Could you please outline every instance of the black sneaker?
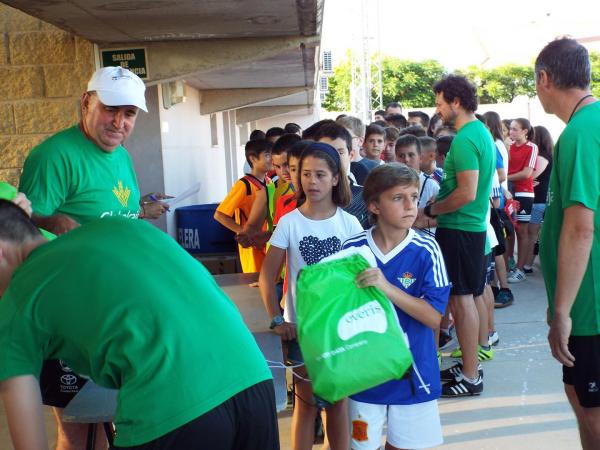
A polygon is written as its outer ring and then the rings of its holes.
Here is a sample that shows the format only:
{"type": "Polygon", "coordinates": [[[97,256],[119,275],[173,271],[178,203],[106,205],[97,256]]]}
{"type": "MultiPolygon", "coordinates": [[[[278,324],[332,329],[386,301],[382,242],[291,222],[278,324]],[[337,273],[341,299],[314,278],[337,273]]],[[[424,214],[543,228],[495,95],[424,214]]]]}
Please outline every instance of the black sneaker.
{"type": "Polygon", "coordinates": [[[496,286],[491,286],[491,287],[493,293],[495,299],[500,291],[500,289],[496,286]]]}
{"type": "Polygon", "coordinates": [[[483,382],[482,377],[478,377],[478,379],[473,383],[469,382],[462,377],[459,381],[455,380],[448,383],[442,386],[442,390],[441,397],[445,398],[449,398],[467,396],[471,396],[480,395],[483,390],[483,382]]]}
{"type": "Polygon", "coordinates": [[[494,305],[495,308],[502,308],[510,306],[514,301],[514,297],[510,289],[502,288],[499,293],[495,300],[494,305]]]}
{"type": "MultiPolygon", "coordinates": [[[[462,368],[462,364],[460,362],[446,369],[440,371],[440,378],[441,382],[446,382],[457,381],[463,378],[462,368]]],[[[478,364],[478,376],[483,380],[483,368],[481,364],[478,364]]]]}
{"type": "Polygon", "coordinates": [[[451,334],[440,330],[439,339],[439,343],[438,341],[439,347],[440,349],[445,350],[448,345],[452,342],[453,342],[453,338],[451,334]]]}

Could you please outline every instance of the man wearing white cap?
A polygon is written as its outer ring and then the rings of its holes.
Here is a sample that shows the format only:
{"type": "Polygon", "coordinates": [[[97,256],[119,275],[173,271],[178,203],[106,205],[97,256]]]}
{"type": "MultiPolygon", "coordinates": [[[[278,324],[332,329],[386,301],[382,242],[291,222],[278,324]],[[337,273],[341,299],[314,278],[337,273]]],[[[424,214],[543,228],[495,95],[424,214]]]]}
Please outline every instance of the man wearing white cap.
{"type": "MultiPolygon", "coordinates": [[[[122,216],[134,219],[141,218],[157,218],[166,211],[167,205],[159,201],[140,201],[140,194],[131,158],[122,144],[133,130],[139,110],[147,111],[145,100],[145,86],[140,78],[126,69],[119,67],[106,67],[95,71],[88,83],[87,90],[81,97],[81,119],[80,123],[55,134],[33,149],[25,161],[19,188],[31,201],[33,212],[32,220],[38,226],[59,235],[95,219],[113,216],[122,216]]],[[[53,407],[58,423],[57,450],[67,450],[80,448],[84,445],[87,426],[78,424],[62,424],[62,410],[86,382],[59,361],[45,361],[40,380],[44,403],[53,407]]],[[[85,302],[85,292],[81,299],[85,302]]]]}

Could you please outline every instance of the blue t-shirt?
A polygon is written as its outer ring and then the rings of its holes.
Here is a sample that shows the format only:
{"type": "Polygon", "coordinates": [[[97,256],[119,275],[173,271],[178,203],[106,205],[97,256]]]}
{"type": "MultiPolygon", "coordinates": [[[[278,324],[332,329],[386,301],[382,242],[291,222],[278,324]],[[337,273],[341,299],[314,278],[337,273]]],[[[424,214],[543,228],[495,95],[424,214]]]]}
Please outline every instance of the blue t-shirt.
{"type": "MultiPolygon", "coordinates": [[[[441,250],[433,238],[420,234],[411,229],[405,239],[395,248],[386,255],[382,254],[372,238],[372,228],[350,238],[343,244],[343,248],[366,246],[372,251],[380,268],[388,281],[411,296],[424,299],[443,316],[447,305],[450,291],[450,286],[441,250]]],[[[433,330],[394,306],[401,325],[408,338],[409,346],[414,359],[414,365],[404,379],[390,381],[352,396],[352,399],[362,402],[376,404],[415,404],[429,401],[439,398],[441,389],[439,367],[433,330]]]]}

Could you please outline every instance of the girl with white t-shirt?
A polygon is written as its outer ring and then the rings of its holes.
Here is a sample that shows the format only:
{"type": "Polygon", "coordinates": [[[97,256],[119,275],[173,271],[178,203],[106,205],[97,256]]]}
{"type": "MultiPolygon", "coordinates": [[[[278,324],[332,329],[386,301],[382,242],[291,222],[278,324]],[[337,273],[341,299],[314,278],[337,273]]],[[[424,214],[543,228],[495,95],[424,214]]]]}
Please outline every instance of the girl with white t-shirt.
{"type": "MultiPolygon", "coordinates": [[[[362,231],[362,227],[356,218],[342,210],[350,203],[351,193],[338,152],[330,145],[323,143],[312,143],[302,154],[299,164],[298,208],[282,217],[270,240],[270,247],[264,260],[259,279],[259,285],[263,302],[271,320],[271,328],[287,343],[289,360],[300,365],[303,361],[297,341],[295,304],[297,275],[301,269],[339,251],[345,239],[362,231]],[[289,284],[285,300],[285,310],[282,316],[274,284],[287,257],[289,284]]],[[[295,393],[297,397],[292,420],[292,447],[297,450],[312,449],[314,438],[314,424],[318,409],[306,370],[303,366],[294,370],[295,393]]],[[[325,407],[326,415],[326,433],[331,450],[341,449],[346,450],[350,447],[347,405],[345,399],[325,407]]]]}

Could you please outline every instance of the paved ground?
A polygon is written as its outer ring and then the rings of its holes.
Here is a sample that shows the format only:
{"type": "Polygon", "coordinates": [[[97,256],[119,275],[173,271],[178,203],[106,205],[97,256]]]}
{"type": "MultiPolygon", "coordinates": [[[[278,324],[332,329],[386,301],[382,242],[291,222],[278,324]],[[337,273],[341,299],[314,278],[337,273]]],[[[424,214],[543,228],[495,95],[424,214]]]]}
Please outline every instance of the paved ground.
{"type": "MultiPolygon", "coordinates": [[[[452,400],[441,400],[440,405],[445,441],[444,449],[476,450],[516,450],[550,448],[554,450],[571,450],[580,448],[575,420],[563,393],[560,366],[551,357],[546,340],[547,327],[545,323],[545,293],[539,272],[523,283],[512,286],[517,298],[513,306],[496,311],[496,326],[501,338],[494,361],[484,363],[485,379],[485,390],[481,397],[452,400]]],[[[280,415],[280,429],[282,449],[289,449],[290,413],[286,411],[280,415]]],[[[11,449],[3,410],[0,414],[0,449],[11,449]]],[[[51,416],[47,414],[50,443],[54,442],[54,433],[51,416]]]]}

